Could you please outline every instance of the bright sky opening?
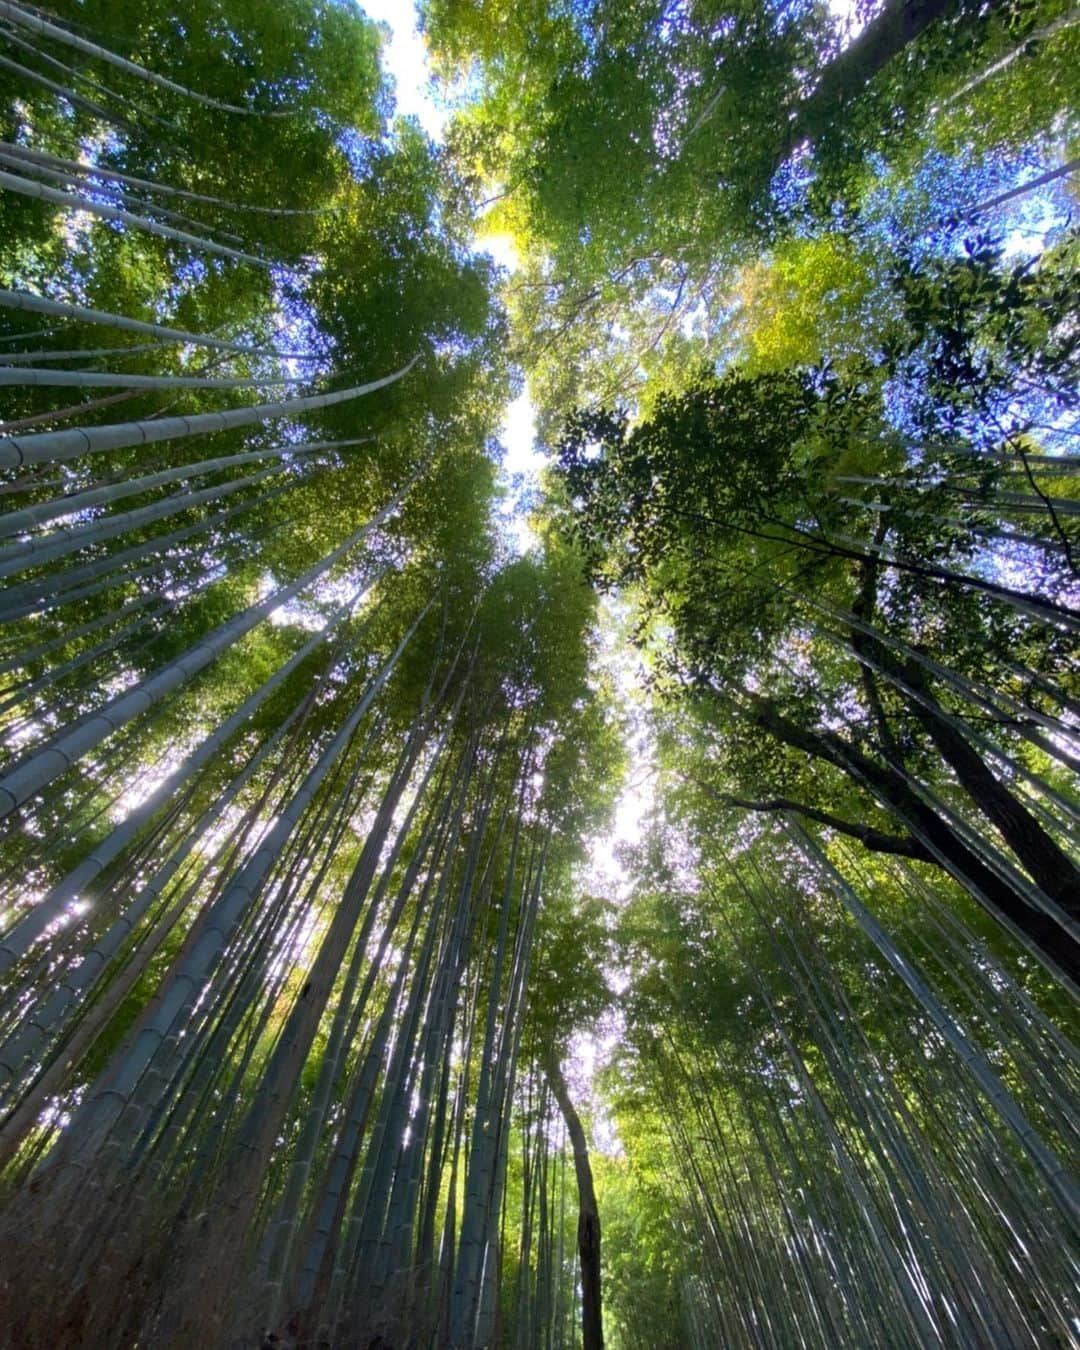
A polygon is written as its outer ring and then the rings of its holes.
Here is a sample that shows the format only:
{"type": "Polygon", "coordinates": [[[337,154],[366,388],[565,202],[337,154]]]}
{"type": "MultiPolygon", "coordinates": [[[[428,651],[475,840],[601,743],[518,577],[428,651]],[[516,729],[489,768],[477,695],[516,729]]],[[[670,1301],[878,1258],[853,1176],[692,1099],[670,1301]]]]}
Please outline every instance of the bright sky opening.
{"type": "MultiPolygon", "coordinates": [[[[418,28],[416,12],[409,0],[364,0],[360,6],[369,17],[384,25],[389,36],[381,54],[384,67],[394,79],[397,114],[415,117],[433,140],[441,141],[451,110],[441,101],[429,67],[426,44],[418,28]]],[[[501,484],[505,493],[501,515],[508,542],[521,553],[526,551],[537,542],[525,516],[524,501],[537,486],[539,472],[544,462],[535,445],[535,416],[527,389],[509,407],[499,435],[505,451],[501,484]]],[[[519,262],[511,238],[504,234],[491,233],[477,237],[475,247],[512,272],[519,262]]]]}

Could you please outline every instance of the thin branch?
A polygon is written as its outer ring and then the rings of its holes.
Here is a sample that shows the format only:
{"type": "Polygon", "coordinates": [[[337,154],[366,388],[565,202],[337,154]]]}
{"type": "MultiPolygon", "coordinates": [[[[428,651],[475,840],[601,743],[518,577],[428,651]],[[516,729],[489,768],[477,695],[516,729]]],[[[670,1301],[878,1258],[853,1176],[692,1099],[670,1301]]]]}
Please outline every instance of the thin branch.
{"type": "Polygon", "coordinates": [[[857,840],[872,851],[886,853],[923,861],[934,861],[928,850],[916,839],[910,836],[898,836],[847,820],[832,813],[783,797],[760,800],[752,800],[724,793],[699,778],[691,776],[693,782],[715,800],[725,805],[761,813],[794,812],[857,840]]]}

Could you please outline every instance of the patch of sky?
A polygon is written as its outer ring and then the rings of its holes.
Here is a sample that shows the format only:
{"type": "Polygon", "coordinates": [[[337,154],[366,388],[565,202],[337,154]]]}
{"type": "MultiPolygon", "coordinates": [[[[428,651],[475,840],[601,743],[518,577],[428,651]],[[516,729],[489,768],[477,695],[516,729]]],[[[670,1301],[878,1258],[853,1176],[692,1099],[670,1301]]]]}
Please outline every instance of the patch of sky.
{"type": "MultiPolygon", "coordinates": [[[[414,117],[434,141],[441,141],[451,109],[452,98],[438,93],[430,72],[424,40],[419,30],[415,10],[398,0],[366,0],[362,7],[369,17],[384,26],[383,67],[392,78],[396,114],[414,117]]],[[[499,485],[502,494],[498,516],[508,545],[515,553],[525,552],[537,542],[527,518],[538,489],[538,476],[545,459],[537,449],[534,411],[526,387],[507,409],[498,437],[504,454],[499,485]]],[[[475,252],[486,254],[511,274],[520,264],[512,239],[503,233],[481,233],[474,241],[475,252]]]]}
{"type": "Polygon", "coordinates": [[[283,359],[283,365],[289,374],[303,374],[310,379],[331,373],[333,369],[332,347],[326,336],[315,323],[313,313],[290,271],[275,269],[272,273],[273,282],[274,308],[272,342],[279,351],[304,354],[302,361],[287,357],[283,359]]]}
{"type": "Polygon", "coordinates": [[[360,6],[367,16],[383,26],[385,39],[381,55],[383,70],[394,80],[393,96],[397,115],[415,117],[423,129],[435,141],[441,141],[449,115],[449,107],[440,100],[429,70],[426,46],[419,30],[416,10],[404,0],[364,0],[360,6]]]}
{"type": "Polygon", "coordinates": [[[379,153],[379,143],[361,133],[354,128],[348,127],[339,130],[334,142],[345,157],[355,179],[361,182],[369,177],[373,165],[379,153]]]}

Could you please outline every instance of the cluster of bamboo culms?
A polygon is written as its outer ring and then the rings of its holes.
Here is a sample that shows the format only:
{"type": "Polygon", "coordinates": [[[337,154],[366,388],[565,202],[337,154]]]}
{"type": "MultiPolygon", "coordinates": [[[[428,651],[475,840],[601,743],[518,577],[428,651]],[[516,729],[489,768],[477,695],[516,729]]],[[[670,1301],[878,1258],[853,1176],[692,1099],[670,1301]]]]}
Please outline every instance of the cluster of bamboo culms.
{"type": "MultiPolygon", "coordinates": [[[[842,670],[847,707],[834,689],[820,696],[834,726],[816,727],[795,721],[777,699],[752,687],[727,688],[727,697],[780,744],[840,773],[892,818],[892,832],[822,815],[817,818],[875,852],[928,863],[946,873],[1043,966],[1074,991],[1080,979],[1080,871],[1071,852],[1080,816],[1070,785],[1080,759],[1069,662],[1080,628],[1075,608],[1075,502],[1049,497],[1039,481],[1049,475],[1071,487],[1080,464],[1076,455],[1031,456],[1017,440],[1012,463],[986,465],[974,453],[944,452],[934,471],[943,478],[929,489],[917,482],[925,471],[889,479],[843,476],[833,480],[837,490],[854,493],[844,501],[861,528],[858,536],[808,535],[811,549],[854,559],[856,584],[845,595],[792,582],[785,590],[791,624],[842,670]],[[956,531],[981,566],[963,572],[917,556],[892,523],[905,516],[956,531]],[[952,637],[964,631],[968,652],[937,652],[933,639],[936,626],[952,637]],[[922,763],[903,745],[912,728],[932,750],[922,763]],[[1034,581],[1020,590],[996,579],[1011,568],[1034,581]],[[906,587],[902,606],[889,596],[889,572],[906,587]],[[993,489],[971,487],[971,478],[994,476],[993,489]],[[963,629],[966,612],[982,611],[980,622],[963,629]],[[956,516],[941,515],[942,502],[955,504],[956,516]],[[1030,481],[1036,491],[1015,491],[1030,481]]],[[[749,810],[805,812],[797,802],[739,800],[749,810]]],[[[778,680],[804,680],[789,651],[775,657],[778,680]]]]}
{"type": "MultiPolygon", "coordinates": [[[[270,402],[305,354],[101,310],[22,287],[0,291],[10,320],[0,361],[3,385],[95,392],[91,399],[9,420],[0,450],[8,508],[0,525],[3,884],[0,1139],[5,1176],[3,1337],[23,1347],[293,1343],[490,1345],[499,1308],[503,1201],[530,955],[545,871],[544,760],[551,733],[536,713],[544,682],[527,666],[494,668],[484,633],[523,650],[535,618],[495,584],[451,572],[396,528],[411,492],[423,493],[432,455],[422,449],[397,481],[345,453],[371,437],[325,438],[316,419],[327,409],[375,398],[410,369],[270,402]],[[161,375],[63,368],[66,360],[182,352],[187,373],[161,375]],[[175,415],[160,402],[137,421],[109,422],[112,405],[129,397],[195,395],[198,409],[175,415]],[[130,345],[86,347],[88,326],[118,332],[130,345]],[[209,373],[239,360],[244,376],[209,373]]],[[[155,236],[224,268],[268,268],[266,259],[212,237],[184,214],[205,201],[242,215],[248,208],[36,150],[32,129],[0,147],[3,189],[155,236]]],[[[182,89],[14,3],[0,6],[5,42],[52,45],[230,117],[260,115],[182,89]]],[[[572,1308],[573,1253],[543,1221],[539,1286],[519,1294],[537,1324],[548,1324],[547,1304],[572,1308]]],[[[59,104],[88,111],[73,70],[74,87],[56,86],[59,104]]],[[[563,1175],[548,1159],[540,1204],[563,1175]]]]}
{"type": "Polygon", "coordinates": [[[932,1346],[1071,1345],[1075,1318],[1077,1196],[1066,1168],[1078,1145],[1074,1106],[1080,1069],[1075,1049],[973,931],[904,862],[893,865],[906,894],[883,906],[880,884],[854,855],[834,864],[795,823],[767,828],[745,857],[700,859],[694,901],[704,916],[701,940],[714,965],[729,970],[732,952],[742,965],[740,980],[716,979],[720,1000],[743,1030],[708,1021],[694,995],[683,995],[650,1028],[634,1033],[636,1068],[667,1133],[668,1181],[680,1242],[682,1320],[687,1343],[699,1346],[884,1344],[932,1346]]]}
{"type": "Polygon", "coordinates": [[[1070,550],[1075,503],[1048,497],[1042,474],[1066,483],[1078,464],[1066,446],[1075,429],[1057,429],[1061,455],[1026,455],[1019,437],[1008,456],[950,450],[932,475],[924,465],[892,478],[837,478],[856,524],[848,538],[804,533],[823,553],[847,547],[854,578],[816,591],[796,579],[787,589],[788,636],[726,698],[797,763],[837,776],[882,811],[881,824],[850,809],[822,810],[805,789],[734,797],[704,779],[718,735],[699,723],[674,724],[693,770],[680,769],[682,804],[667,845],[674,872],[662,904],[682,930],[679,963],[657,971],[644,946],[640,954],[648,989],[630,1019],[626,1068],[650,1104],[647,1127],[660,1134],[678,1243],[682,1334],[690,1345],[830,1347],[840,1345],[1068,1347],[1076,1342],[1080,1197],[1075,1184],[1080,1057],[1074,1041],[1077,935],[1076,801],[1070,790],[1079,745],[1068,663],[1077,628],[1070,550]],[[968,574],[928,561],[898,605],[883,576],[913,559],[894,544],[903,513],[993,540],[968,574]],[[981,621],[965,628],[970,647],[941,654],[974,590],[981,621]],[[802,723],[790,712],[793,687],[822,713],[802,723]],[[1023,561],[1023,590],[1002,585],[1005,563],[1023,561]],[[726,833],[716,830],[718,800],[735,811],[726,833]],[[994,475],[993,492],[972,488],[975,473],[994,475]]]}
{"type": "Polygon", "coordinates": [[[476,1321],[493,1316],[500,1186],[530,944],[543,871],[541,833],[529,794],[536,759],[527,724],[492,726],[497,707],[469,648],[438,658],[407,729],[386,724],[379,703],[424,616],[423,610],[392,649],[355,655],[364,625],[319,634],[296,653],[300,681],[269,677],[257,695],[282,690],[281,721],[260,740],[234,739],[231,773],[171,798],[164,814],[138,806],[17,925],[5,951],[11,979],[3,1059],[9,1094],[4,1149],[27,1186],[9,1221],[20,1226],[19,1326],[28,1345],[39,1317],[41,1338],[123,1345],[145,1333],[164,1343],[219,1339],[237,1315],[268,1325],[305,1323],[332,1343],[346,1343],[368,1325],[440,1326],[454,1344],[486,1343],[476,1321]],[[92,888],[91,922],[41,929],[38,913],[109,855],[121,861],[92,888]],[[142,981],[147,994],[133,1029],[90,1079],[84,1067],[128,991],[142,981]],[[117,854],[113,839],[148,817],[134,847],[117,854]],[[319,694],[336,683],[339,695],[321,709],[319,694]],[[460,1216],[454,1212],[459,1171],[465,1182],[460,1216]],[[42,953],[27,929],[45,933],[42,953]]]}

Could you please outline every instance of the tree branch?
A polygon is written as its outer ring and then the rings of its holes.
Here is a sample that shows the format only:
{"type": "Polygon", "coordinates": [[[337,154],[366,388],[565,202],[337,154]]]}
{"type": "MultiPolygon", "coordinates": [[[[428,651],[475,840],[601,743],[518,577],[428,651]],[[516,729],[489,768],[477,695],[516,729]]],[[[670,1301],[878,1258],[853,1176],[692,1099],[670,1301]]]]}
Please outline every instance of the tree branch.
{"type": "Polygon", "coordinates": [[[728,805],[756,812],[792,811],[855,839],[872,851],[886,853],[923,861],[935,861],[919,840],[909,836],[898,836],[850,821],[826,811],[783,797],[760,800],[751,800],[724,793],[694,776],[693,781],[716,800],[728,805]]]}

